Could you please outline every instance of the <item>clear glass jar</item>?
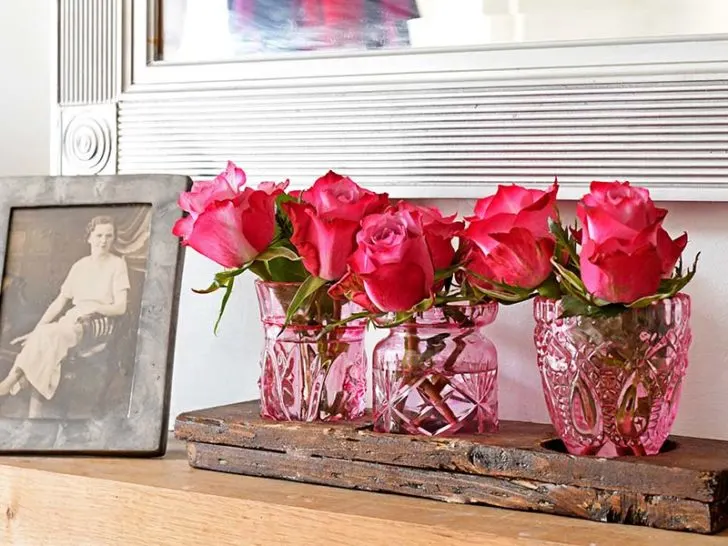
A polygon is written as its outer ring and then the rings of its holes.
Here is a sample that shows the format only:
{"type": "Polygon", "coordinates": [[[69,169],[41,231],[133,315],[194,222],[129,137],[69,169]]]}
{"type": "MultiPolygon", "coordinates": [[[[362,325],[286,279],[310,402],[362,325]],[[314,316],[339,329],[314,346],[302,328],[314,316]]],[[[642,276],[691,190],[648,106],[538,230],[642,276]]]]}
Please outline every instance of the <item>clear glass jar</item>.
{"type": "Polygon", "coordinates": [[[483,333],[483,328],[494,321],[498,310],[498,303],[491,302],[479,305],[451,305],[433,308],[416,316],[412,321],[390,329],[388,336],[376,345],[373,355],[373,423],[375,431],[380,432],[441,436],[459,433],[468,434],[495,432],[498,427],[497,354],[495,346],[483,333]]]}
{"type": "Polygon", "coordinates": [[[361,320],[351,322],[322,336],[323,324],[342,319],[363,309],[351,303],[341,304],[333,300],[322,290],[316,294],[308,308],[299,310],[283,331],[286,312],[301,283],[267,282],[256,280],[256,290],[259,302],[260,316],[264,326],[265,342],[261,357],[261,373],[259,381],[261,417],[282,421],[328,421],[356,419],[364,413],[365,405],[367,363],[364,342],[365,322],[361,320]]]}
{"type": "Polygon", "coordinates": [[[534,301],[536,354],[547,406],[554,428],[571,454],[607,457],[630,455],[653,455],[659,452],[668,436],[678,410],[681,388],[688,364],[688,352],[692,337],[689,322],[691,306],[690,296],[679,294],[674,297],[656,302],[646,308],[634,309],[609,318],[570,317],[561,319],[561,301],[539,298],[534,301]]]}

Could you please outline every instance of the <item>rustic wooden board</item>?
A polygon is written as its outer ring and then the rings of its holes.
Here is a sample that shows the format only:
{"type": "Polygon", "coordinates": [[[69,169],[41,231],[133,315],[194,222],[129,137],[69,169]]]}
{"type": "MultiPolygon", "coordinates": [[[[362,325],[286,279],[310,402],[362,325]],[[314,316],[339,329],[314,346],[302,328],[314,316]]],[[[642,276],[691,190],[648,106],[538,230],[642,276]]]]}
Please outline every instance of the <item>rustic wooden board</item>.
{"type": "Polygon", "coordinates": [[[283,423],[260,420],[256,401],[180,414],[176,421],[175,436],[188,442],[188,459],[193,467],[257,476],[277,478],[349,488],[402,494],[446,501],[543,512],[600,521],[623,523],[702,533],[714,533],[728,526],[728,442],[677,437],[672,438],[665,452],[657,456],[610,459],[571,456],[550,447],[559,446],[549,425],[504,421],[498,434],[437,439],[373,433],[367,420],[354,423],[283,423]]]}

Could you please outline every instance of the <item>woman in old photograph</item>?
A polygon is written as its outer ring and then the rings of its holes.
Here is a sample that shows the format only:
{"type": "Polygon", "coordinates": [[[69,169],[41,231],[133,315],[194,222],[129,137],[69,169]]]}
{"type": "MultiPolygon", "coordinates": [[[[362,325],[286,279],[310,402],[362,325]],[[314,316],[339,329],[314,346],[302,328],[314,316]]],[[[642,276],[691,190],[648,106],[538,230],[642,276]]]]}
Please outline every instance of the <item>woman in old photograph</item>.
{"type": "Polygon", "coordinates": [[[14,339],[11,344],[22,344],[22,349],[15,359],[13,366],[7,377],[0,381],[0,396],[17,393],[28,384],[45,400],[51,400],[59,386],[62,365],[70,350],[79,344],[83,335],[82,318],[94,315],[108,317],[119,317],[127,312],[127,293],[130,287],[129,277],[125,260],[111,251],[116,234],[114,222],[110,216],[95,216],[89,223],[86,230],[87,241],[90,246],[90,253],[73,264],[57,296],[49,306],[33,330],[27,334],[14,339]],[[64,313],[70,302],[72,306],[64,313]]]}

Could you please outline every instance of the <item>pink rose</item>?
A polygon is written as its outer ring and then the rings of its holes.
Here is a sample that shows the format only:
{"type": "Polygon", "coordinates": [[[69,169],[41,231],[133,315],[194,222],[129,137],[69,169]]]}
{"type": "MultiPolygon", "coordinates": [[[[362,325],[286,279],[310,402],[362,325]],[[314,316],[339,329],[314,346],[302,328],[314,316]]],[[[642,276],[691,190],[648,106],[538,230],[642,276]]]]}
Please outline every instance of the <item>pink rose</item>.
{"type": "Polygon", "coordinates": [[[359,279],[366,295],[352,298],[366,308],[375,307],[384,312],[408,310],[418,303],[430,296],[433,290],[434,269],[423,230],[420,215],[415,211],[391,209],[384,213],[369,215],[362,222],[362,228],[356,237],[358,245],[350,260],[351,272],[359,279]]]}
{"type": "MultiPolygon", "coordinates": [[[[500,186],[495,194],[478,201],[475,207],[475,216],[468,218],[469,224],[464,233],[462,246],[467,268],[479,276],[497,283],[525,289],[536,288],[546,280],[552,271],[551,261],[555,244],[549,229],[548,220],[556,216],[556,196],[559,186],[555,183],[548,191],[526,189],[516,185],[500,186]]],[[[476,286],[489,288],[486,282],[474,276],[470,276],[469,281],[476,286]]]]}
{"type": "Polygon", "coordinates": [[[632,186],[627,182],[592,182],[589,193],[577,204],[577,215],[582,225],[580,260],[581,276],[588,291],[598,298],[614,303],[630,303],[640,298],[654,294],[658,289],[662,278],[669,277],[687,243],[687,233],[673,241],[661,225],[668,211],[656,207],[647,189],[632,186]]]}
{"type": "Polygon", "coordinates": [[[398,207],[402,210],[416,211],[421,215],[424,235],[431,255],[433,264],[436,271],[447,269],[452,263],[455,253],[455,249],[453,245],[453,238],[461,234],[465,223],[453,221],[457,215],[443,217],[438,208],[413,205],[405,202],[399,202],[398,207]]]}
{"type": "Polygon", "coordinates": [[[329,171],[326,175],[318,179],[311,188],[301,193],[301,202],[288,202],[283,204],[284,210],[291,220],[293,227],[293,234],[291,240],[301,256],[304,267],[311,274],[327,280],[337,280],[345,274],[347,261],[355,249],[355,236],[360,227],[361,219],[368,214],[381,211],[388,205],[388,196],[384,194],[377,194],[362,188],[348,178],[329,171]]]}
{"type": "Polygon", "coordinates": [[[349,269],[340,280],[329,289],[328,293],[333,299],[342,300],[348,300],[353,302],[371,313],[379,313],[380,309],[372,302],[366,292],[363,280],[349,269]]]}
{"type": "Polygon", "coordinates": [[[224,267],[237,268],[252,260],[269,246],[275,234],[275,203],[277,196],[283,193],[288,183],[276,184],[264,181],[257,189],[244,187],[246,180],[245,173],[229,161],[226,170],[211,181],[195,182],[190,192],[180,194],[178,206],[189,214],[177,221],[173,229],[174,235],[182,238],[182,244],[187,245],[224,267]]]}

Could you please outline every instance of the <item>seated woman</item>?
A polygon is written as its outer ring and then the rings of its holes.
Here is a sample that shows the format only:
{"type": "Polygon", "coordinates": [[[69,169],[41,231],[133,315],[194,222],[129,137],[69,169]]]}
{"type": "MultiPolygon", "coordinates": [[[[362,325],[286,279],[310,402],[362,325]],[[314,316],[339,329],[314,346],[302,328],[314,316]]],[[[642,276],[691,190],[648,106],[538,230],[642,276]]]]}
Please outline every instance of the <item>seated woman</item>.
{"type": "MultiPolygon", "coordinates": [[[[83,330],[80,320],[84,317],[95,314],[111,317],[123,315],[127,307],[127,293],[130,287],[128,272],[125,259],[110,252],[116,235],[113,219],[105,215],[92,218],[86,229],[87,241],[90,246],[90,253],[73,264],[60,290],[59,294],[49,306],[34,329],[30,333],[12,340],[11,344],[25,343],[7,377],[0,382],[0,396],[17,393],[28,384],[44,399],[51,400],[57,390],[61,376],[61,366],[70,349],[78,345],[82,338],[83,330]],[[70,301],[73,306],[57,320],[53,322],[65,309],[70,301]]],[[[36,396],[32,396],[30,412],[33,417],[33,400],[43,401],[36,396]]]]}

